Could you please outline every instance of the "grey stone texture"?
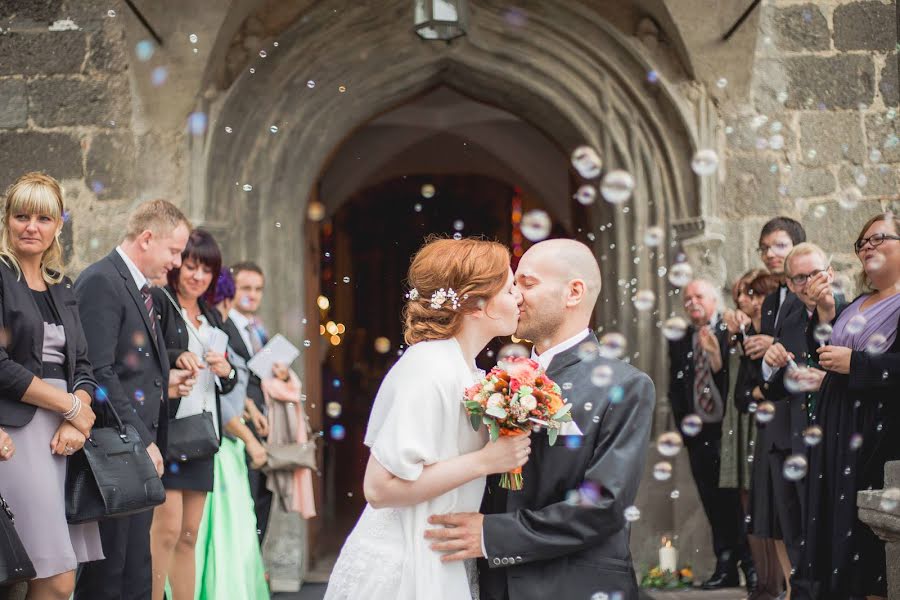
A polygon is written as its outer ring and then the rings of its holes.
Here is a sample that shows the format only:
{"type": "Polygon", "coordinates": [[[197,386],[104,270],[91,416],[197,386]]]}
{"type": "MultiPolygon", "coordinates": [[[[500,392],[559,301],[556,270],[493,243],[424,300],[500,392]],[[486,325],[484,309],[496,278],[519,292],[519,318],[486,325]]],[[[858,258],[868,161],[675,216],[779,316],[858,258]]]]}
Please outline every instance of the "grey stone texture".
{"type": "Polygon", "coordinates": [[[850,50],[892,51],[897,43],[897,15],[894,3],[885,3],[878,0],[854,2],[835,7],[833,15],[834,31],[834,44],[836,49],[845,51],[850,50]]]}
{"type": "Polygon", "coordinates": [[[13,31],[0,36],[0,70],[0,76],[17,74],[29,76],[38,75],[74,74],[80,73],[85,57],[87,35],[82,31],[40,32],[23,32],[13,31]]]}
{"type": "Polygon", "coordinates": [[[822,166],[847,160],[859,164],[865,160],[867,154],[860,115],[856,112],[845,112],[835,113],[823,111],[800,114],[801,147],[801,163],[811,166],[822,166]]]}
{"type": "Polygon", "coordinates": [[[36,23],[47,24],[57,19],[63,4],[62,0],[6,0],[0,3],[0,20],[5,24],[11,24],[36,23]]]}
{"type": "Polygon", "coordinates": [[[772,22],[775,32],[777,47],[790,52],[829,50],[831,45],[831,37],[826,18],[818,6],[810,4],[799,5],[773,9],[772,22]]]}
{"type": "Polygon", "coordinates": [[[27,124],[28,109],[26,84],[24,80],[20,79],[5,78],[0,80],[0,128],[18,128],[23,127],[27,124]]]}
{"type": "Polygon", "coordinates": [[[101,133],[93,137],[88,148],[86,168],[86,180],[91,188],[94,189],[99,199],[120,198],[128,198],[133,196],[135,191],[134,182],[134,158],[135,151],[133,137],[130,132],[101,133]]]}
{"type": "Polygon", "coordinates": [[[124,73],[128,68],[128,54],[124,51],[125,45],[124,33],[121,29],[108,22],[103,28],[90,36],[89,46],[88,69],[95,72],[107,72],[124,73]]]}
{"type": "Polygon", "coordinates": [[[865,119],[865,125],[870,153],[876,149],[881,153],[881,162],[894,163],[900,162],[900,138],[898,132],[898,115],[889,111],[885,113],[867,115],[865,119]]]}
{"type": "Polygon", "coordinates": [[[754,157],[747,157],[742,159],[729,170],[726,177],[723,210],[727,216],[737,218],[744,215],[757,213],[774,214],[782,208],[782,201],[778,194],[779,174],[771,172],[771,161],[754,157]]]}
{"type": "Polygon", "coordinates": [[[875,71],[873,57],[863,54],[840,54],[833,56],[794,56],[785,58],[784,62],[791,92],[786,104],[787,108],[826,109],[855,109],[861,104],[870,105],[874,99],[875,83],[875,71]]]}
{"type": "Polygon", "coordinates": [[[881,93],[884,104],[889,107],[893,106],[896,107],[900,98],[898,95],[898,69],[900,69],[898,65],[898,52],[893,52],[886,56],[885,66],[881,70],[879,85],[879,90],[881,93]]]}
{"type": "MultiPolygon", "coordinates": [[[[860,202],[856,208],[849,210],[842,208],[837,201],[829,201],[822,203],[827,209],[827,213],[821,217],[809,216],[802,219],[807,235],[807,239],[821,246],[826,252],[853,255],[852,244],[857,238],[859,231],[869,218],[881,211],[881,206],[878,201],[866,199],[860,202]]],[[[855,268],[857,264],[854,258],[845,263],[855,268]]]]}
{"type": "Polygon", "coordinates": [[[126,81],[115,78],[51,78],[31,80],[28,85],[31,116],[37,125],[44,127],[85,125],[108,126],[112,123],[123,123],[130,115],[126,81]]]}
{"type": "Polygon", "coordinates": [[[0,190],[5,190],[14,180],[27,171],[42,171],[52,175],[58,179],[82,177],[82,155],[79,141],[74,136],[62,133],[24,132],[0,131],[0,190]]]}
{"type": "Polygon", "coordinates": [[[834,174],[829,170],[825,168],[808,168],[800,166],[792,169],[788,177],[787,189],[789,197],[814,197],[826,195],[835,191],[836,185],[834,174]]]}
{"type": "Polygon", "coordinates": [[[897,175],[895,171],[890,165],[883,164],[875,167],[865,167],[842,165],[838,175],[840,190],[856,184],[865,196],[886,197],[897,195],[897,175]]]}
{"type": "Polygon", "coordinates": [[[895,598],[900,597],[900,506],[883,503],[883,493],[886,489],[900,487],[900,461],[892,461],[885,464],[884,488],[880,490],[873,490],[861,491],[857,493],[857,504],[859,508],[859,518],[875,532],[877,536],[886,542],[886,552],[888,587],[888,598],[895,598]]]}

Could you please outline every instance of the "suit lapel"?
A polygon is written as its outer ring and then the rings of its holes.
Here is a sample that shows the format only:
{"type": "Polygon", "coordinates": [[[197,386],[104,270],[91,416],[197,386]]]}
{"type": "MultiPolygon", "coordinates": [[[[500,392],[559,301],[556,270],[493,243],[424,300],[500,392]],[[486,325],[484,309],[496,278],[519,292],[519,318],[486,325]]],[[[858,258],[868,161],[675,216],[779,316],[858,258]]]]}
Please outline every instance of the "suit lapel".
{"type": "Polygon", "coordinates": [[[131,297],[135,304],[148,332],[158,356],[164,363],[160,348],[164,346],[158,336],[159,334],[158,329],[151,321],[146,306],[128,267],[115,249],[107,256],[111,261],[123,279],[123,283],[127,292],[131,297]]]}
{"type": "Polygon", "coordinates": [[[224,321],[223,329],[229,335],[229,342],[233,350],[246,361],[250,360],[251,356],[235,323],[230,318],[224,321]]]}

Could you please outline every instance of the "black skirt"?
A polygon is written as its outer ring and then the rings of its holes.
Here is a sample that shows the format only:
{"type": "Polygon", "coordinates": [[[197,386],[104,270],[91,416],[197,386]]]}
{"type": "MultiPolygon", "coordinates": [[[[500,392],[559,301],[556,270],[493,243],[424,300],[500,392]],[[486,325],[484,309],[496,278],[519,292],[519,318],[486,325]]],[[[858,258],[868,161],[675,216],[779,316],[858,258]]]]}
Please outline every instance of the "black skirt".
{"type": "Polygon", "coordinates": [[[162,481],[165,488],[173,490],[185,490],[207,492],[213,491],[214,471],[214,457],[200,459],[181,462],[166,461],[162,481]]]}

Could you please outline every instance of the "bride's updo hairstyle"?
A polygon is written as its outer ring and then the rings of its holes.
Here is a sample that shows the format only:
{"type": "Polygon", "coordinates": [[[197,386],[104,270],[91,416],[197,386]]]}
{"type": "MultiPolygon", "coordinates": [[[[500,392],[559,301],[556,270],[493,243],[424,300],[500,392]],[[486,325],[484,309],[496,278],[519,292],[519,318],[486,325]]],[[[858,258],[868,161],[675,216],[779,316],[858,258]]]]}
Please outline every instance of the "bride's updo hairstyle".
{"type": "Polygon", "coordinates": [[[457,333],[461,326],[464,315],[485,307],[488,301],[501,291],[506,283],[510,266],[510,254],[506,247],[496,242],[472,238],[460,239],[430,238],[414,257],[408,272],[407,283],[409,289],[403,313],[405,322],[404,337],[407,344],[411,345],[421,341],[448,339],[457,333]]]}

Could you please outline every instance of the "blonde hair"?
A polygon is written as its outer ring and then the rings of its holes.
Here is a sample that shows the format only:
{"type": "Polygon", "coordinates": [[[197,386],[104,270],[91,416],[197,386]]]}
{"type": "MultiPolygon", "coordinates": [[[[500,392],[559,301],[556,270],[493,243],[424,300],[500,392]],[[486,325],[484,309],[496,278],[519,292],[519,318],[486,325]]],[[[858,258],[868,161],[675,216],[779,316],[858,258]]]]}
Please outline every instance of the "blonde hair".
{"type": "Polygon", "coordinates": [[[132,242],[144,231],[149,230],[159,236],[166,236],[172,233],[179,225],[184,224],[190,232],[193,228],[190,222],[180,209],[170,202],[163,199],[157,199],[143,202],[130,214],[126,227],[125,239],[132,242]]]}
{"type": "Polygon", "coordinates": [[[785,274],[789,277],[793,275],[790,265],[792,259],[810,255],[817,255],[821,257],[826,269],[830,266],[830,262],[824,250],[816,244],[809,242],[803,242],[793,247],[784,260],[784,268],[785,274]]]}
{"type": "Polygon", "coordinates": [[[510,264],[510,254],[506,247],[496,242],[473,238],[459,240],[433,237],[427,239],[425,244],[414,257],[408,273],[407,282],[410,288],[409,300],[403,310],[404,323],[404,338],[407,344],[412,345],[420,341],[449,339],[460,330],[463,316],[484,307],[506,285],[510,264]],[[448,295],[451,289],[455,294],[455,298],[447,298],[439,304],[432,305],[432,296],[442,290],[448,295]]]}
{"type": "Polygon", "coordinates": [[[3,211],[3,223],[0,229],[0,259],[18,273],[16,277],[21,277],[21,267],[11,243],[9,227],[9,219],[16,214],[35,214],[51,216],[60,225],[49,247],[41,257],[41,277],[49,284],[57,284],[63,280],[63,253],[59,238],[65,211],[62,188],[56,179],[39,172],[28,172],[17,179],[7,190],[3,211]]]}

